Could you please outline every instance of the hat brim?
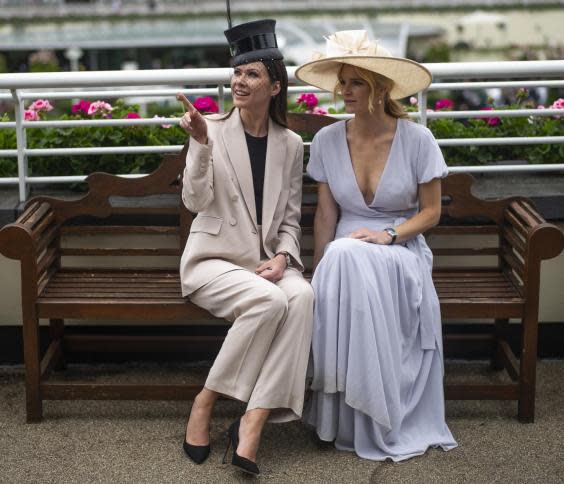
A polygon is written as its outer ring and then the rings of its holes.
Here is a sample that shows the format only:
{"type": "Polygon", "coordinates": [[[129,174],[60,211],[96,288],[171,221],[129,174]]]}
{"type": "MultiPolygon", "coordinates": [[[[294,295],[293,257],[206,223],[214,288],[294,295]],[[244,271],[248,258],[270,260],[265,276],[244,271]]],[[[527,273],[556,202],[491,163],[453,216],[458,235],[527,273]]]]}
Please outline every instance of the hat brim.
{"type": "Polygon", "coordinates": [[[430,85],[432,78],[430,71],[420,64],[409,59],[393,57],[371,56],[344,56],[340,57],[330,57],[312,61],[301,66],[295,71],[295,77],[303,82],[327,91],[333,92],[338,82],[338,74],[343,64],[355,66],[385,76],[393,81],[394,85],[390,93],[391,99],[400,99],[411,95],[425,89],[430,85]]]}

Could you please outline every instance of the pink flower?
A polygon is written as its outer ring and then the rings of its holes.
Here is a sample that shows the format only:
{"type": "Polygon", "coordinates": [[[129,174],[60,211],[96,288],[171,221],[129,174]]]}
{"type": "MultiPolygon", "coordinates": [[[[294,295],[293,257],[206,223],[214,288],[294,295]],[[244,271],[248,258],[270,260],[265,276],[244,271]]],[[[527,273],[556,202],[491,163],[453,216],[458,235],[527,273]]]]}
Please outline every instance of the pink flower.
{"type": "Polygon", "coordinates": [[[24,111],[24,120],[27,121],[37,121],[40,119],[39,116],[38,112],[32,109],[29,109],[24,111]]]}
{"type": "Polygon", "coordinates": [[[97,101],[90,104],[87,114],[89,115],[93,115],[97,113],[106,114],[110,113],[113,109],[112,106],[108,103],[101,101],[97,101]]]}
{"type": "Polygon", "coordinates": [[[195,100],[193,104],[196,109],[201,112],[214,113],[219,113],[219,108],[214,99],[208,96],[200,97],[195,100]]]}
{"type": "MultiPolygon", "coordinates": [[[[173,126],[169,124],[161,124],[161,127],[167,129],[171,128],[173,126]]],[[[163,117],[158,115],[154,115],[154,118],[159,119],[166,119],[163,117]]]]}
{"type": "Polygon", "coordinates": [[[426,112],[429,113],[435,112],[436,111],[430,108],[428,108],[427,107],[426,112]]]}
{"type": "Polygon", "coordinates": [[[304,104],[306,105],[308,109],[312,109],[318,105],[318,99],[316,95],[312,93],[303,93],[298,97],[297,102],[299,104],[304,104]]]}
{"type": "Polygon", "coordinates": [[[564,109],[564,98],[559,98],[549,107],[552,109],[564,109]]]}
{"type": "Polygon", "coordinates": [[[416,97],[412,96],[413,97],[410,97],[409,101],[412,106],[418,104],[418,99],[416,97]]]}
{"type": "Polygon", "coordinates": [[[543,105],[539,105],[538,104],[537,109],[541,109],[542,110],[547,108],[543,105]]]}
{"type": "Polygon", "coordinates": [[[38,99],[31,104],[28,109],[30,110],[37,111],[42,111],[47,112],[52,111],[53,107],[48,100],[46,100],[38,99]]]}
{"type": "Polygon", "coordinates": [[[443,98],[445,99],[440,99],[436,101],[435,105],[435,109],[438,110],[451,110],[454,106],[454,102],[447,98],[443,98]]]}
{"type": "MultiPolygon", "coordinates": [[[[489,125],[492,126],[496,126],[500,124],[501,124],[501,119],[498,117],[488,117],[486,118],[480,118],[481,120],[485,122],[489,125]]],[[[482,110],[486,110],[490,111],[493,110],[493,107],[487,107],[480,109],[482,110]]]]}
{"type": "MultiPolygon", "coordinates": [[[[317,106],[316,106],[311,110],[312,115],[313,114],[320,115],[326,115],[329,113],[324,108],[317,106]]],[[[310,112],[310,111],[306,111],[306,112],[310,112]]]]}
{"type": "Polygon", "coordinates": [[[130,119],[140,119],[141,117],[138,113],[134,112],[128,112],[125,117],[125,118],[130,119]]]}
{"type": "Polygon", "coordinates": [[[91,105],[92,104],[88,101],[84,100],[80,100],[79,102],[73,105],[72,104],[71,110],[73,114],[76,114],[82,112],[85,114],[88,114],[88,111],[91,105]]]}

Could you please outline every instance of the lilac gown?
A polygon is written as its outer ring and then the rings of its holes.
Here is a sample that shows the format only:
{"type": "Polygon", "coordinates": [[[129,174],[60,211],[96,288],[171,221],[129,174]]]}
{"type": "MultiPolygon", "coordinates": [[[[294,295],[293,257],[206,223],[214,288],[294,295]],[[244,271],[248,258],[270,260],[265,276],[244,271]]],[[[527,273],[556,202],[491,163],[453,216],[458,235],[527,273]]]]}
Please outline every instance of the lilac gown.
{"type": "Polygon", "coordinates": [[[377,230],[400,224],[418,212],[417,186],[447,175],[447,168],[437,143],[428,128],[407,120],[399,119],[389,155],[372,203],[367,205],[357,184],[346,140],[346,121],[338,122],[321,130],[313,140],[307,172],[314,179],[328,184],[340,210],[335,240],[328,245],[312,280],[316,298],[312,350],[313,396],[304,414],[304,420],[315,427],[320,439],[334,441],[337,449],[354,451],[361,457],[374,460],[390,459],[398,461],[422,454],[431,446],[448,450],[458,446],[445,422],[444,408],[441,321],[439,304],[432,278],[432,254],[422,234],[404,243],[391,246],[378,245],[347,238],[349,233],[362,227],[377,230]]]}

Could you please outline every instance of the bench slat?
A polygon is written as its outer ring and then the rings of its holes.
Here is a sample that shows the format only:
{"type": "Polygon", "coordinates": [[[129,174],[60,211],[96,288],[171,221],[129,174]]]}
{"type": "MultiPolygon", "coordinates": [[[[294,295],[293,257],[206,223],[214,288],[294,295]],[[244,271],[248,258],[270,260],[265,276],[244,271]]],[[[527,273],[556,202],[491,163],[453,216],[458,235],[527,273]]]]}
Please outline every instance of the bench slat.
{"type": "Polygon", "coordinates": [[[161,301],[165,299],[175,299],[182,298],[180,288],[176,293],[168,292],[161,293],[149,292],[136,292],[132,291],[116,292],[96,292],[74,293],[66,291],[60,292],[50,292],[48,288],[43,293],[41,297],[44,303],[50,298],[65,299],[79,299],[84,300],[85,298],[96,304],[100,303],[99,299],[105,299],[110,303],[117,299],[130,300],[132,304],[136,304],[140,301],[146,300],[155,301],[161,301]]]}
{"type": "Polygon", "coordinates": [[[523,224],[511,211],[507,210],[505,214],[505,218],[516,231],[525,239],[527,239],[528,233],[527,229],[526,228],[523,224]]]}
{"type": "Polygon", "coordinates": [[[50,284],[49,285],[42,296],[47,297],[57,295],[60,297],[79,297],[89,296],[97,294],[128,294],[134,297],[140,294],[150,294],[157,295],[173,294],[177,297],[180,293],[180,284],[171,284],[166,287],[137,287],[137,285],[123,286],[108,286],[104,287],[100,286],[96,287],[62,287],[50,284]]]}
{"type": "Polygon", "coordinates": [[[485,248],[473,248],[433,248],[432,251],[435,256],[488,256],[492,255],[495,256],[499,255],[499,250],[497,247],[485,248]]]}
{"type": "Polygon", "coordinates": [[[177,235],[181,232],[178,226],[139,226],[117,225],[82,226],[74,226],[69,225],[61,227],[61,233],[64,234],[90,235],[103,234],[116,234],[120,233],[133,234],[168,234],[177,235]]]}
{"type": "Polygon", "coordinates": [[[512,210],[527,226],[532,227],[540,223],[539,219],[528,212],[520,203],[516,202],[512,202],[510,205],[510,210],[512,210]]]}
{"type": "Polygon", "coordinates": [[[181,249],[163,248],[93,248],[71,248],[68,247],[59,249],[62,256],[180,256],[182,253],[181,249]]]}
{"type": "Polygon", "coordinates": [[[518,259],[514,254],[506,250],[502,250],[502,259],[511,269],[515,271],[518,276],[523,280],[525,280],[525,273],[524,266],[523,262],[518,259]]]}
{"type": "Polygon", "coordinates": [[[513,231],[508,228],[509,227],[504,227],[502,231],[502,236],[506,239],[510,246],[517,250],[519,254],[523,257],[525,253],[525,241],[521,238],[513,231]]]}
{"type": "Polygon", "coordinates": [[[24,223],[29,226],[33,230],[35,230],[34,226],[36,225],[51,208],[49,204],[44,202],[35,207],[33,204],[32,206],[35,210],[26,217],[21,220],[20,223],[24,223]]]}
{"type": "MultiPolygon", "coordinates": [[[[110,283],[107,279],[103,280],[80,281],[78,279],[74,281],[70,280],[55,280],[50,283],[50,288],[70,289],[77,288],[93,289],[106,287],[110,283]]],[[[147,289],[171,286],[179,285],[179,279],[174,280],[168,279],[158,279],[153,282],[116,280],[111,280],[111,287],[116,288],[133,286],[147,289]]]]}
{"type": "Polygon", "coordinates": [[[425,235],[492,235],[500,233],[497,225],[489,225],[451,226],[446,225],[444,226],[439,225],[432,228],[425,232],[425,235]]]}

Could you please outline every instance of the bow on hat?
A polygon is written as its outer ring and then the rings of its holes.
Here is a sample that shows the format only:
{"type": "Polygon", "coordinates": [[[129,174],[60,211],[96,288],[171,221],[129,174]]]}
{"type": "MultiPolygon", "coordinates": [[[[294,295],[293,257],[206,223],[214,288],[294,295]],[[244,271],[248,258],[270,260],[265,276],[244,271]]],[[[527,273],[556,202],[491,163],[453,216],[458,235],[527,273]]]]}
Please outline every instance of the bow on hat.
{"type": "Polygon", "coordinates": [[[363,56],[390,55],[382,51],[386,50],[379,47],[373,42],[368,39],[368,33],[364,30],[350,30],[337,32],[325,38],[326,42],[326,54],[315,52],[313,60],[317,60],[329,57],[358,56],[363,56]]]}

